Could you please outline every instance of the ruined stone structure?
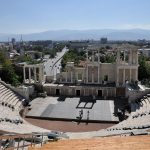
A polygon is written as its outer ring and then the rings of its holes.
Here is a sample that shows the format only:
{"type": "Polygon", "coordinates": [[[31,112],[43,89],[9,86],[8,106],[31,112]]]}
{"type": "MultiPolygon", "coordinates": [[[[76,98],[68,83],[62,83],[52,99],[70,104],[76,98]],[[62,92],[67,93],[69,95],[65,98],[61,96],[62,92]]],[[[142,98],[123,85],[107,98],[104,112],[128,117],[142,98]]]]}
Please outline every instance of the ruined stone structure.
{"type": "Polygon", "coordinates": [[[68,62],[66,66],[66,71],[59,74],[57,74],[57,84],[46,84],[45,83],[44,88],[47,92],[47,94],[52,95],[56,95],[77,96],[97,96],[110,97],[121,96],[125,96],[125,85],[126,81],[134,83],[138,80],[138,51],[134,49],[135,50],[131,49],[133,50],[124,51],[124,55],[122,59],[120,55],[120,50],[117,51],[117,58],[115,63],[102,63],[100,62],[99,51],[92,51],[92,57],[90,61],[87,50],[87,59],[85,65],[85,67],[78,67],[74,66],[74,62],[68,62]],[[95,57],[96,56],[96,54],[98,56],[96,61],[95,57]]]}
{"type": "Polygon", "coordinates": [[[38,83],[42,83],[40,84],[44,83],[44,70],[43,72],[44,67],[43,64],[38,64],[34,65],[24,65],[23,70],[24,79],[24,83],[29,84],[38,83]]]}

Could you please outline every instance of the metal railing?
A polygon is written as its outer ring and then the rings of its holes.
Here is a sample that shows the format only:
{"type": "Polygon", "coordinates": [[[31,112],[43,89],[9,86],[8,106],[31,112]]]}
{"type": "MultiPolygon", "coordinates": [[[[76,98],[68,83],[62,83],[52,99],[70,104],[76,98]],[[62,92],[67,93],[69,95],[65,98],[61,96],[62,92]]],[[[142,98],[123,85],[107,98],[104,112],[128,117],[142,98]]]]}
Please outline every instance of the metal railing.
{"type": "Polygon", "coordinates": [[[25,148],[28,149],[28,147],[32,147],[37,145],[40,146],[41,146],[48,141],[47,134],[49,133],[39,133],[23,134],[17,134],[11,133],[13,134],[8,134],[0,135],[0,150],[24,150],[25,148]]]}

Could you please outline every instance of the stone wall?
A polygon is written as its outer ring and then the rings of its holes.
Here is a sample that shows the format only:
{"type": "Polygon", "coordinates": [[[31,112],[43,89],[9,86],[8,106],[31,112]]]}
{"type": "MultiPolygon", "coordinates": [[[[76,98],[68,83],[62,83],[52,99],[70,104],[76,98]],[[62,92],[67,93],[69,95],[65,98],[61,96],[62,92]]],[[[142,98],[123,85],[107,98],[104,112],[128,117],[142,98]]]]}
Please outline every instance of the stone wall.
{"type": "Polygon", "coordinates": [[[58,84],[59,85],[55,84],[50,85],[46,84],[48,85],[45,84],[43,87],[44,91],[48,92],[47,93],[47,95],[52,95],[56,96],[60,95],[65,96],[92,96],[109,97],[115,97],[116,95],[116,88],[114,87],[106,87],[84,86],[70,86],[58,84]]]}
{"type": "Polygon", "coordinates": [[[34,92],[34,86],[33,85],[31,86],[25,86],[15,87],[9,84],[7,84],[4,82],[0,80],[0,82],[10,89],[18,94],[28,100],[29,100],[29,96],[33,94],[34,92]]]}

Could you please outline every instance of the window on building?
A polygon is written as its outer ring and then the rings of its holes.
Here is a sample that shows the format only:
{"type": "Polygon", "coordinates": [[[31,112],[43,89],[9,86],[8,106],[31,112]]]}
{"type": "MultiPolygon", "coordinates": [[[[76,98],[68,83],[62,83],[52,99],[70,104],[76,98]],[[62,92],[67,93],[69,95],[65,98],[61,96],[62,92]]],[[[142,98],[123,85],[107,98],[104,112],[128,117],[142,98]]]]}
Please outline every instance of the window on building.
{"type": "Polygon", "coordinates": [[[78,73],[78,80],[82,80],[82,73],[78,73]]]}
{"type": "Polygon", "coordinates": [[[108,81],[108,75],[105,75],[104,77],[104,81],[108,81]]]}

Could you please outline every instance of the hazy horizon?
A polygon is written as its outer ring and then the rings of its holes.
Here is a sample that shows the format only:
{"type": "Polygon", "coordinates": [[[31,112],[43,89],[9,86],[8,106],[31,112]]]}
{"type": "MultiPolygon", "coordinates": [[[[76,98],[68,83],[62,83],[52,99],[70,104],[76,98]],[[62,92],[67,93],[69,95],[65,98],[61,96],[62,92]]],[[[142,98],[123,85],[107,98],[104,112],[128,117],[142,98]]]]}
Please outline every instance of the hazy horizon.
{"type": "Polygon", "coordinates": [[[53,32],[57,31],[55,32],[60,31],[101,31],[106,30],[110,30],[114,31],[112,30],[117,31],[130,31],[137,30],[150,31],[150,29],[135,28],[127,29],[120,29],[106,28],[102,29],[98,28],[100,29],[60,29],[46,30],[37,32],[23,33],[7,33],[1,32],[0,34],[5,34],[3,35],[7,34],[5,35],[10,34],[20,35],[23,34],[21,35],[35,34],[47,32],[50,32],[48,31],[52,32],[55,31],[53,32]]]}
{"type": "Polygon", "coordinates": [[[51,30],[43,32],[26,34],[0,34],[0,41],[8,41],[8,39],[15,38],[16,40],[20,40],[21,36],[25,41],[34,40],[87,40],[91,39],[96,40],[100,39],[102,37],[107,37],[109,41],[110,40],[134,40],[143,39],[150,40],[150,30],[136,29],[127,30],[115,29],[99,29],[81,30],[70,30],[66,29],[68,30],[51,30]]]}

